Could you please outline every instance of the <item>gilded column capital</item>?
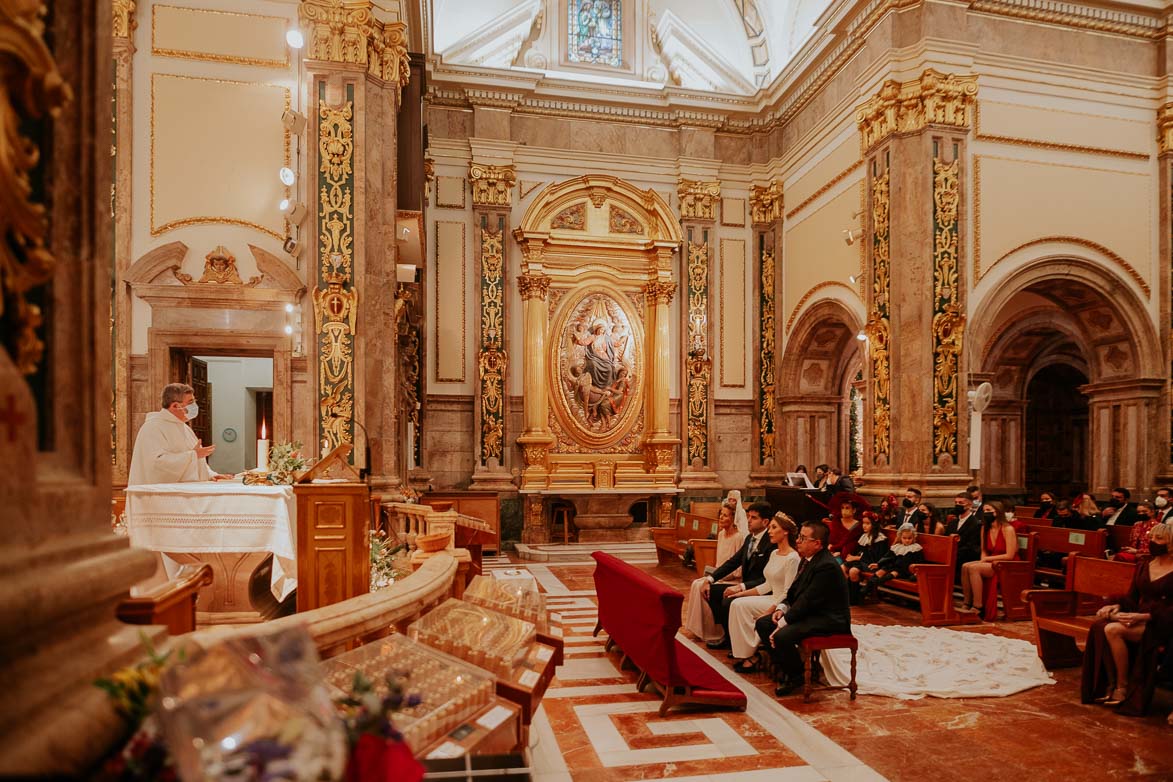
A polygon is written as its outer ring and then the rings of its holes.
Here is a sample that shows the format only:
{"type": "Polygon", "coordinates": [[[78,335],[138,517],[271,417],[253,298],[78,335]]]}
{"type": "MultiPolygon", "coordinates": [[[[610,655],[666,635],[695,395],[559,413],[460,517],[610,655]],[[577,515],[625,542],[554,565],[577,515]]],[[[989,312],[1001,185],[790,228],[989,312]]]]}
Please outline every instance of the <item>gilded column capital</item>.
{"type": "Polygon", "coordinates": [[[925,70],[918,79],[906,82],[891,80],[885,81],[877,94],[859,107],[856,117],[864,150],[869,149],[891,135],[917,132],[931,125],[945,126],[967,131],[971,126],[971,111],[977,92],[977,76],[961,76],[954,74],[944,74],[930,68],[925,70]]]}
{"type": "Polygon", "coordinates": [[[749,199],[752,223],[756,225],[766,225],[781,219],[783,206],[783,196],[781,182],[775,180],[764,186],[751,185],[749,199]]]}
{"type": "Polygon", "coordinates": [[[129,39],[137,27],[137,21],[135,17],[136,5],[135,0],[112,0],[112,16],[113,38],[118,39],[129,39]]]}
{"type": "Polygon", "coordinates": [[[509,207],[512,203],[512,189],[516,182],[516,172],[512,166],[496,166],[470,162],[469,177],[472,186],[473,206],[498,206],[509,207]]]}
{"type": "Polygon", "coordinates": [[[545,299],[548,293],[550,282],[550,278],[543,274],[531,273],[527,273],[518,277],[518,287],[521,297],[525,301],[536,299],[545,299]]]}
{"type": "Polygon", "coordinates": [[[1167,103],[1159,108],[1157,112],[1157,125],[1158,133],[1157,137],[1159,154],[1165,154],[1173,152],[1173,103],[1167,103]]]}
{"type": "Polygon", "coordinates": [[[670,305],[673,298],[677,285],[675,281],[661,280],[654,280],[646,283],[642,289],[645,296],[656,304],[670,305]]]}
{"type": "Polygon", "coordinates": [[[702,181],[690,180],[681,178],[678,183],[678,195],[680,200],[681,218],[686,220],[690,219],[701,220],[715,220],[715,201],[720,195],[720,181],[702,181]]]}
{"type": "Polygon", "coordinates": [[[361,66],[372,76],[397,86],[397,101],[402,89],[410,80],[410,69],[407,45],[407,25],[402,22],[383,22],[374,17],[370,0],[301,0],[298,10],[300,25],[306,30],[309,44],[307,55],[309,59],[361,66]]]}

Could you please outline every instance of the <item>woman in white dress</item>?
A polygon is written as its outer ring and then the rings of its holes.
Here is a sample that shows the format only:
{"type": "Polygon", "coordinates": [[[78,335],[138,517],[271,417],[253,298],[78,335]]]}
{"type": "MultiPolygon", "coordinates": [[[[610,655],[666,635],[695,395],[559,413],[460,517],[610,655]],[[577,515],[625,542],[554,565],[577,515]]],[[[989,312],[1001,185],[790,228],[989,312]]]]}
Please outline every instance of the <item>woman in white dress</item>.
{"type": "Polygon", "coordinates": [[[761,616],[771,614],[787,593],[797,574],[800,558],[794,547],[798,531],[796,523],[786,514],[779,512],[772,519],[767,530],[771,542],[777,545],[764,569],[766,581],[757,587],[736,596],[730,606],[728,630],[732,649],[731,655],[739,660],[733,669],[744,674],[756,671],[756,666],[751,659],[760,641],[755,629],[755,623],[761,616]]]}
{"type": "MultiPolygon", "coordinates": [[[[702,587],[709,582],[704,576],[692,582],[683,626],[695,636],[706,642],[720,641],[724,636],[722,629],[715,624],[711,610],[702,592],[702,587]]],[[[744,542],[745,534],[737,530],[734,522],[735,510],[732,503],[726,502],[719,508],[716,561],[720,565],[736,554],[744,542]]],[[[739,568],[731,573],[724,581],[734,583],[740,583],[741,572],[739,568]]]]}

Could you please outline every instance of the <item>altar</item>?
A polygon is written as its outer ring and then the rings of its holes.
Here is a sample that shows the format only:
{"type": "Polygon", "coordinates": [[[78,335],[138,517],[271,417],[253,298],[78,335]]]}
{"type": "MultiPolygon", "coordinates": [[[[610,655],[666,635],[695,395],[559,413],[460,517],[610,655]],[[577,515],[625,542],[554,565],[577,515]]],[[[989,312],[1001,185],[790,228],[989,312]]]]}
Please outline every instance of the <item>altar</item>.
{"type": "Polygon", "coordinates": [[[125,521],[131,545],[160,553],[169,577],[173,576],[184,560],[196,559],[212,565],[217,592],[228,595],[229,606],[248,607],[247,582],[253,570],[245,564],[259,564],[259,557],[224,558],[224,554],[273,554],[269,588],[277,602],[284,601],[297,587],[296,544],[296,508],[293,486],[245,485],[238,482],[222,481],[140,485],[127,487],[125,521]]]}

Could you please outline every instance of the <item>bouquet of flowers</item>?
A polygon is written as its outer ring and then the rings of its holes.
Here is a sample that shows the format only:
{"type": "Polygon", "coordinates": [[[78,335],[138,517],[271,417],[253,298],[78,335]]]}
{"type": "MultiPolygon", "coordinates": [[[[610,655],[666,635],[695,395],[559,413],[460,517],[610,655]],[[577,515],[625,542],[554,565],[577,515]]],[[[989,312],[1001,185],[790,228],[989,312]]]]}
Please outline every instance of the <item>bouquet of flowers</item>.
{"type": "Polygon", "coordinates": [[[298,441],[286,443],[275,444],[270,447],[269,456],[269,473],[271,481],[275,484],[284,485],[292,484],[296,478],[296,474],[307,467],[308,462],[302,455],[302,444],[298,441]]]}
{"type": "Polygon", "coordinates": [[[421,698],[417,693],[407,694],[404,686],[408,676],[407,672],[391,672],[385,678],[382,689],[356,670],[351,686],[351,693],[335,702],[343,715],[350,751],[350,755],[346,770],[346,782],[419,782],[423,776],[423,769],[390,718],[393,713],[403,708],[412,708],[420,704],[421,698]]]}

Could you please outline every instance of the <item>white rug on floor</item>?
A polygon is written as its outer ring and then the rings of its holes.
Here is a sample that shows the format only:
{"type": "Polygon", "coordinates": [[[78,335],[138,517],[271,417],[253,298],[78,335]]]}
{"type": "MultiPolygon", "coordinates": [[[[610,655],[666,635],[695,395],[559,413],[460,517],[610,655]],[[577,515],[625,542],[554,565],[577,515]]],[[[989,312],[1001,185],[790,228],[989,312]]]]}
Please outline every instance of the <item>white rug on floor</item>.
{"type": "MultiPolygon", "coordinates": [[[[859,693],[906,699],[917,699],[928,696],[946,698],[1008,696],[1037,686],[1056,683],[1043,665],[1033,644],[1027,641],[992,635],[928,627],[853,625],[852,632],[859,641],[856,679],[859,693]]],[[[850,652],[846,650],[823,652],[825,676],[832,685],[845,685],[849,679],[850,652]]]]}

